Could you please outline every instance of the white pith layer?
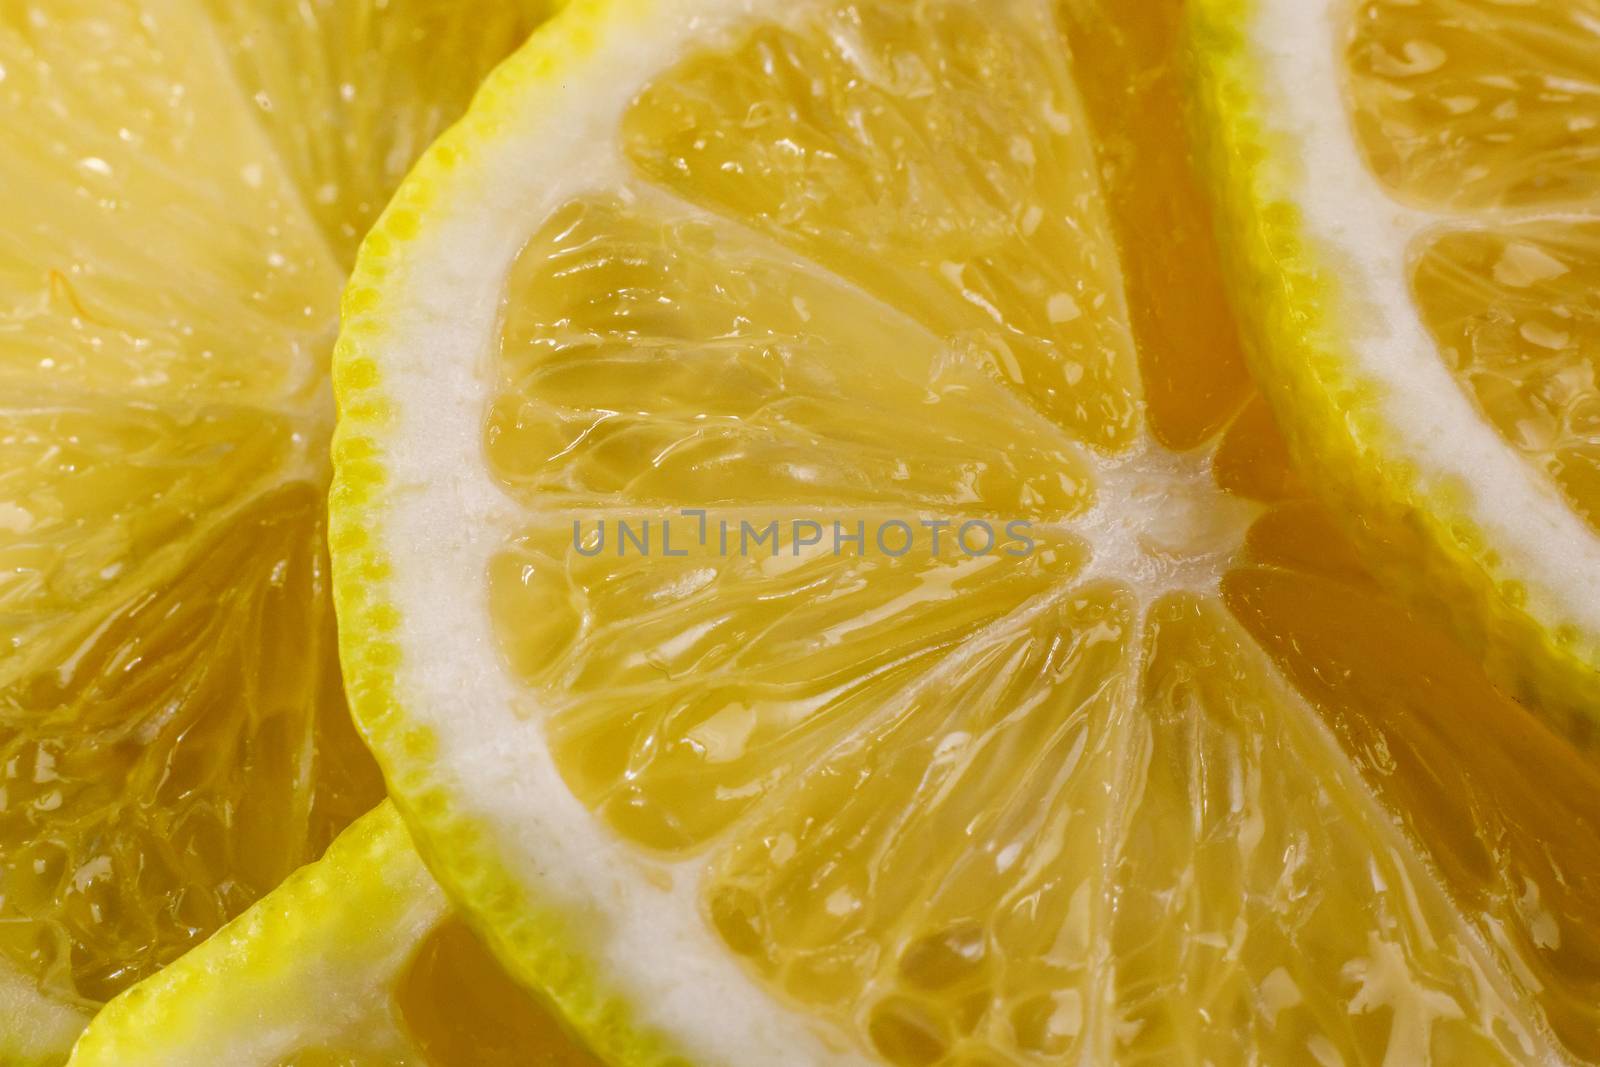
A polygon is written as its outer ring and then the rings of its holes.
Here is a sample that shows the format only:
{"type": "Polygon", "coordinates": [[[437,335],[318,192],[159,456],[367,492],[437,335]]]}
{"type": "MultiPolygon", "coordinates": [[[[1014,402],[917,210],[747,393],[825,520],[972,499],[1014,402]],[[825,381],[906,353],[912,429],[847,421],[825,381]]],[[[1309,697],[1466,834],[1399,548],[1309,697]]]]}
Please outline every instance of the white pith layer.
{"type": "Polygon", "coordinates": [[[1293,169],[1277,169],[1285,187],[1270,193],[1298,207],[1312,245],[1332,254],[1319,257],[1322,266],[1336,268],[1342,296],[1336,310],[1345,335],[1352,379],[1381,386],[1374,402],[1378,419],[1400,448],[1399,459],[1415,464],[1425,493],[1445,492],[1458,499],[1506,565],[1506,575],[1526,584],[1529,605],[1545,624],[1574,624],[1588,634],[1600,634],[1600,538],[1568,504],[1552,478],[1519,456],[1484,418],[1446,364],[1421,317],[1411,291],[1412,258],[1422,239],[1444,225],[1466,229],[1499,221],[1495,218],[1431,214],[1404,206],[1388,194],[1366,164],[1349,118],[1343,57],[1353,0],[1258,0],[1248,34],[1265,83],[1253,106],[1260,109],[1273,144],[1292,145],[1301,154],[1293,169]]]}

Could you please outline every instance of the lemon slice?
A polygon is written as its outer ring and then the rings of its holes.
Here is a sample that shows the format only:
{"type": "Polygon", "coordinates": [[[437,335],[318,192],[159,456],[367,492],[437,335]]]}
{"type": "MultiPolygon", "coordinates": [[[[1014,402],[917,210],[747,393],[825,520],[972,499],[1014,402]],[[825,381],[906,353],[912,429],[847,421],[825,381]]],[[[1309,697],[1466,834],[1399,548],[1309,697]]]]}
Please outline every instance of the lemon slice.
{"type": "Polygon", "coordinates": [[[229,0],[53,0],[0,5],[0,202],[8,223],[0,242],[0,984],[0,1059],[62,1057],[74,1028],[100,1002],[179,955],[320,851],[337,830],[382,797],[381,780],[348,722],[335,656],[323,506],[333,406],[326,376],[340,290],[354,239],[413,156],[464,105],[482,71],[526,36],[539,6],[500,1],[472,7],[397,0],[282,5],[229,0]]]}
{"type": "Polygon", "coordinates": [[[1323,484],[1354,505],[1394,580],[1447,617],[1511,690],[1535,698],[1580,736],[1593,736],[1600,708],[1600,321],[1593,297],[1600,267],[1600,13],[1594,3],[1508,4],[1482,0],[1328,2],[1206,0],[1196,19],[1220,187],[1229,206],[1241,307],[1247,308],[1263,377],[1323,484]]]}
{"type": "Polygon", "coordinates": [[[1387,602],[1300,486],[1233,340],[1206,208],[1184,152],[1175,4],[826,0],[579,0],[491,76],[466,119],[428,153],[362,246],[334,364],[341,404],[331,516],[340,634],[352,703],[436,872],[518,978],[547,989],[607,1062],[720,1064],[1529,1063],[1596,1054],[1600,777],[1568,744],[1494,690],[1464,653],[1387,602]]]}
{"type": "Polygon", "coordinates": [[[545,1006],[508,980],[466,927],[452,916],[446,898],[427,873],[394,809],[386,803],[341,834],[321,860],[304,868],[177,962],[120,995],[104,1008],[78,1041],[72,1065],[239,1067],[512,1067],[595,1067],[596,1062],[567,1036],[545,1006]]]}

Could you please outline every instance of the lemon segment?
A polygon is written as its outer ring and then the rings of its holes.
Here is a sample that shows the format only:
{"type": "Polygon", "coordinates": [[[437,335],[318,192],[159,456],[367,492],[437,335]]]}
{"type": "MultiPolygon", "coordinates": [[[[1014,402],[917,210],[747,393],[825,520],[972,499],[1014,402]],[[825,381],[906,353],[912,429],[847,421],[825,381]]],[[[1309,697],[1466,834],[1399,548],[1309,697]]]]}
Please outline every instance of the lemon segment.
{"type": "Polygon", "coordinates": [[[1358,143],[1374,175],[1395,195],[1418,206],[1464,213],[1502,209],[1592,208],[1600,192],[1600,103],[1595,96],[1600,70],[1600,9],[1588,0],[1552,5],[1504,5],[1488,0],[1400,2],[1393,0],[1364,0],[1337,16],[1347,70],[1350,107],[1358,143]]]}
{"type": "Polygon", "coordinates": [[[69,3],[10,5],[0,23],[1,91],[10,148],[3,166],[17,221],[0,252],[0,283],[14,334],[1,365],[9,380],[64,392],[113,393],[152,401],[256,402],[268,407],[302,405],[315,397],[341,272],[258,126],[250,121],[213,42],[212,29],[188,3],[69,3]]]}
{"type": "MultiPolygon", "coordinates": [[[[335,365],[341,406],[332,515],[341,634],[353,705],[440,876],[518,979],[549,991],[602,1057],[616,1063],[980,1065],[1165,1061],[1535,1063],[1586,1050],[1584,952],[1597,928],[1592,882],[1597,837],[1576,803],[1598,783],[1577,758],[1515,764],[1464,749],[1451,796],[1430,803],[1426,761],[1383,760],[1371,721],[1390,708],[1424,746],[1439,677],[1456,677],[1466,736],[1496,720],[1509,745],[1571,756],[1571,749],[1380,591],[1293,471],[1267,406],[1241,382],[1238,350],[1187,347],[1146,286],[1217,262],[1203,214],[1136,246],[1153,193],[1120,183],[1146,159],[1170,162],[1177,85],[1151,91],[1150,122],[1129,121],[1122,167],[1102,167],[1095,137],[1114,109],[1086,72],[1170,63],[1181,5],[1100,8],[1116,58],[1074,56],[1091,6],[1007,1],[974,20],[967,4],[594,2],[568,7],[491,78],[469,117],[430,152],[362,247],[335,365]],[[1454,862],[1464,841],[1507,841],[1486,873],[1454,862]],[[1484,804],[1540,834],[1504,834],[1466,816],[1484,804]],[[996,526],[993,545],[959,544],[965,524],[996,526]],[[1539,803],[1544,773],[1571,803],[1539,803]],[[1445,835],[1442,811],[1473,827],[1445,835]]],[[[1215,288],[1197,301],[1201,337],[1230,320],[1215,288]]],[[[1168,179],[1198,202],[1194,174],[1168,179]]]]}
{"type": "Polygon", "coordinates": [[[59,1063],[70,1043],[69,1021],[179,956],[319,852],[342,827],[382,798],[382,780],[349,720],[337,664],[325,542],[326,446],[335,415],[326,370],[352,240],[423,145],[459,112],[483,71],[520,41],[543,6],[508,2],[473,6],[389,2],[285,5],[193,0],[54,0],[0,4],[0,200],[9,223],[0,240],[0,738],[0,973],[6,974],[6,1041],[23,1034],[29,1055],[59,1063]]]}
{"type": "Polygon", "coordinates": [[[1082,104],[1055,47],[1061,37],[1041,12],[982,12],[944,6],[912,11],[879,6],[865,12],[820,8],[804,25],[763,27],[741,41],[736,52],[686,64],[644,89],[622,119],[622,150],[639,173],[682,197],[753,226],[948,339],[967,362],[991,365],[1031,406],[1080,438],[1104,447],[1125,447],[1133,438],[1137,384],[1117,262],[1105,253],[1111,238],[1082,104]],[[758,123],[739,122],[744,108],[765,106],[758,123]]]}
{"type": "Polygon", "coordinates": [[[949,327],[961,339],[955,352],[931,328],[820,267],[797,264],[781,245],[671,201],[654,210],[584,199],[563,205],[522,252],[512,275],[497,365],[502,384],[486,437],[487,454],[505,488],[531,502],[562,498],[575,507],[619,503],[686,507],[766,501],[838,506],[899,504],[978,516],[1051,517],[1084,512],[1093,503],[1092,482],[1076,444],[1055,424],[994,379],[1022,372],[1003,331],[986,340],[969,324],[949,327]],[[924,402],[940,405],[937,421],[908,417],[924,402]],[[860,355],[849,364],[836,358],[844,348],[860,355]]]}
{"type": "Polygon", "coordinates": [[[1600,310],[1592,300],[1600,281],[1600,221],[1551,221],[1500,229],[1477,229],[1436,235],[1423,248],[1412,279],[1420,311],[1452,372],[1508,446],[1559,487],[1571,508],[1600,537],[1600,310]]]}
{"type": "Polygon", "coordinates": [[[71,1064],[143,1065],[234,1064],[243,1067],[378,1067],[491,1067],[515,1063],[554,1067],[591,1067],[595,1062],[566,1036],[545,1006],[509,982],[457,918],[419,859],[395,810],[386,803],[351,826],[318,862],[303,869],[173,965],[122,994],[105,1007],[76,1045],[71,1064]]]}

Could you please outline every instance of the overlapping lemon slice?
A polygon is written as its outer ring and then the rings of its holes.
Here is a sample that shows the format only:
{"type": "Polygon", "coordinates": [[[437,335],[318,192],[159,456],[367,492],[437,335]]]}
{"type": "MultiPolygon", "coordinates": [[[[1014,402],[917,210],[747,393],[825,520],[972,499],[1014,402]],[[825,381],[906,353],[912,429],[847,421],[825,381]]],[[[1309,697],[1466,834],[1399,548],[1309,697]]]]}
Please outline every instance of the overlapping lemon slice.
{"type": "Polygon", "coordinates": [[[341,635],[353,704],[439,874],[519,978],[546,987],[610,1062],[793,1065],[1532,1063],[1596,1055],[1600,775],[1528,712],[1497,694],[1466,655],[1385,600],[1293,477],[1264,405],[1251,397],[1220,291],[1210,219],[1188,163],[1174,61],[1181,5],[860,0],[577,0],[492,77],[466,120],[428,154],[362,247],[335,364],[341,403],[331,528],[341,635]]]}
{"type": "Polygon", "coordinates": [[[1600,9],[1590,0],[1508,4],[1489,0],[1264,0],[1247,4],[1208,0],[1196,5],[1196,48],[1204,73],[1206,111],[1236,264],[1237,300],[1256,343],[1262,376],[1324,487],[1350,503],[1391,577],[1449,619],[1509,688],[1540,703],[1579,736],[1591,736],[1600,717],[1600,306],[1600,9]]]}
{"type": "Polygon", "coordinates": [[[0,999],[0,1062],[58,1061],[95,1005],[179,955],[320,851],[339,828],[382,797],[381,781],[348,722],[335,655],[323,505],[333,407],[326,374],[343,277],[357,238],[421,147],[462,109],[484,71],[525,37],[541,5],[498,0],[470,5],[414,0],[322,0],[292,5],[242,0],[25,0],[0,6],[0,433],[0,999]]]}
{"type": "Polygon", "coordinates": [[[424,867],[394,809],[386,803],[349,827],[317,862],[302,869],[199,947],[106,1005],[78,1042],[72,1067],[402,1067],[597,1067],[595,1060],[568,1037],[547,1006],[511,982],[458,918],[424,867]]]}

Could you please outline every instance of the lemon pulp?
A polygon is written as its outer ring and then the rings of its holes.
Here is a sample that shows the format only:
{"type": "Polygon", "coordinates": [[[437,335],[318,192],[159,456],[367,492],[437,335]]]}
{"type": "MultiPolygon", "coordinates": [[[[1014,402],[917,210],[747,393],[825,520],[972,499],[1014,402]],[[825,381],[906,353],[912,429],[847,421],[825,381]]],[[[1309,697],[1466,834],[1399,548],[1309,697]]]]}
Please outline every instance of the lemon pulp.
{"type": "Polygon", "coordinates": [[[1169,65],[1180,4],[1120,10],[1018,3],[982,12],[933,0],[912,5],[811,3],[732,31],[648,81],[617,131],[625,176],[559,207],[533,235],[509,276],[482,449],[499,486],[528,516],[487,577],[501,647],[570,789],[667,879],[694,877],[705,922],[765,989],[893,1065],[1154,1061],[1182,1053],[1277,1062],[1518,1062],[1592,1049],[1598,835],[1586,808],[1596,775],[1453,650],[1382,597],[1296,482],[1265,410],[1251,396],[1210,271],[1209,223],[1172,136],[1180,109],[1169,65]],[[802,544],[794,518],[860,529],[867,546],[892,522],[1026,521],[1038,540],[1024,557],[926,549],[907,556],[802,544]],[[770,547],[727,553],[700,523],[779,530],[770,547]],[[619,521],[656,528],[655,551],[621,542],[619,521]],[[660,538],[687,508],[706,509],[685,527],[673,555],[660,538]],[[1124,92],[1089,77],[1100,69],[1128,74],[1124,92]],[[609,518],[614,540],[582,537],[609,518]],[[1449,742],[1450,730],[1504,745],[1449,742]]]}

